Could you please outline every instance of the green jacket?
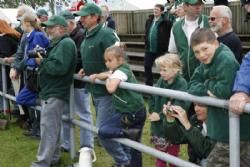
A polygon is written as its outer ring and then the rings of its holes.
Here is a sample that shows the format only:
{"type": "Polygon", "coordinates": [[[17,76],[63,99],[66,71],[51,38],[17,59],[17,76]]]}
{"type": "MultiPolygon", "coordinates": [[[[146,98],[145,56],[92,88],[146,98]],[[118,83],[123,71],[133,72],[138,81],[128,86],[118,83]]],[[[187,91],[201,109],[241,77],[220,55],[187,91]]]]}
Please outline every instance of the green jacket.
{"type": "Polygon", "coordinates": [[[183,143],[188,143],[189,149],[189,160],[190,162],[199,163],[200,161],[201,160],[207,157],[213,148],[216,142],[208,137],[209,136],[203,136],[203,134],[201,132],[203,128],[202,123],[197,119],[196,115],[193,115],[190,120],[190,122],[192,126],[189,130],[187,130],[182,126],[180,127],[185,137],[182,139],[184,139],[183,143]]]}
{"type": "MultiPolygon", "coordinates": [[[[179,142],[178,135],[176,138],[175,128],[176,124],[180,124],[176,121],[171,123],[167,123],[165,116],[162,112],[163,106],[163,105],[168,103],[170,100],[172,105],[178,105],[182,107],[186,110],[189,108],[189,102],[182,101],[169,98],[168,97],[158,96],[154,95],[156,96],[152,96],[149,102],[149,113],[155,112],[159,113],[160,117],[160,120],[158,121],[151,122],[151,135],[153,136],[164,137],[174,143],[178,143],[179,142]],[[168,127],[166,130],[166,126],[168,127]]],[[[185,79],[180,75],[177,75],[172,84],[169,84],[161,78],[159,79],[154,87],[158,87],[160,88],[176,90],[185,91],[187,90],[187,83],[185,79]]],[[[181,133],[176,133],[179,134],[181,133]]]]}
{"type": "MultiPolygon", "coordinates": [[[[82,61],[83,68],[85,72],[86,75],[90,75],[96,73],[107,71],[104,60],[104,55],[105,49],[109,47],[114,44],[117,40],[117,39],[112,30],[108,28],[103,28],[101,24],[99,24],[92,30],[90,32],[86,31],[85,37],[81,45],[80,50],[82,61]]],[[[107,95],[108,93],[106,90],[105,86],[97,84],[87,83],[86,88],[93,94],[99,96],[107,95]]]]}
{"type": "MultiPolygon", "coordinates": [[[[112,101],[115,107],[116,111],[121,112],[128,112],[132,113],[137,111],[142,108],[144,108],[144,101],[142,95],[139,93],[134,91],[122,89],[118,88],[112,95],[112,101]]],[[[131,83],[137,83],[136,79],[133,73],[128,64],[123,64],[116,70],[119,70],[123,72],[127,75],[128,78],[126,82],[131,83]]]]}
{"type": "Polygon", "coordinates": [[[58,98],[62,100],[67,101],[69,100],[70,86],[73,80],[73,76],[75,68],[76,62],[76,56],[77,52],[76,47],[74,41],[67,35],[65,35],[59,39],[52,41],[48,49],[46,58],[44,58],[40,66],[40,69],[38,73],[38,77],[40,89],[41,89],[39,94],[41,98],[41,99],[46,100],[49,98],[54,97],[58,98]]]}
{"type": "MultiPolygon", "coordinates": [[[[202,96],[208,96],[207,91],[210,90],[212,94],[221,99],[229,99],[232,94],[232,89],[236,72],[239,68],[239,65],[233,54],[229,48],[223,44],[219,44],[221,45],[216,49],[215,54],[210,64],[201,64],[196,69],[193,75],[189,84],[189,88],[188,92],[195,95],[202,96]]],[[[213,139],[217,141],[224,142],[228,142],[229,138],[229,118],[227,109],[218,108],[209,106],[208,109],[208,118],[207,122],[208,136],[213,139]]]]}
{"type": "MultiPolygon", "coordinates": [[[[178,21],[173,25],[172,29],[175,41],[175,44],[179,55],[182,62],[183,68],[183,77],[189,82],[190,79],[195,69],[199,64],[199,62],[195,57],[194,53],[188,42],[188,40],[185,33],[183,29],[183,26],[185,22],[185,19],[182,19],[178,21]]],[[[200,15],[199,18],[198,23],[200,28],[205,27],[209,27],[208,18],[208,17],[204,15],[200,15]]]]}

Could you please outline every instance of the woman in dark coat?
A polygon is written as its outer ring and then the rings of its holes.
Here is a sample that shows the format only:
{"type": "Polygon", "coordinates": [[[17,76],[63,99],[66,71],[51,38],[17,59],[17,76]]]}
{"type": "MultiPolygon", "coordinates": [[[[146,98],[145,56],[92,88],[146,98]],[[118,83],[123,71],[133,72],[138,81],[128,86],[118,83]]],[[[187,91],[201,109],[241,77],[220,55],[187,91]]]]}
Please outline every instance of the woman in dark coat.
{"type": "MultiPolygon", "coordinates": [[[[0,58],[3,58],[4,62],[8,63],[9,65],[13,60],[14,59],[12,56],[16,51],[21,34],[15,30],[11,28],[11,26],[4,20],[0,19],[0,58]]],[[[11,84],[10,78],[9,77],[5,77],[7,78],[7,90],[10,88],[11,84]]],[[[10,70],[9,66],[6,66],[6,76],[8,76],[10,70]]],[[[0,90],[2,90],[2,75],[0,75],[0,90]]],[[[1,98],[0,100],[0,111],[4,110],[3,109],[3,106],[1,98]]],[[[1,72],[1,68],[0,70],[1,72]]]]}

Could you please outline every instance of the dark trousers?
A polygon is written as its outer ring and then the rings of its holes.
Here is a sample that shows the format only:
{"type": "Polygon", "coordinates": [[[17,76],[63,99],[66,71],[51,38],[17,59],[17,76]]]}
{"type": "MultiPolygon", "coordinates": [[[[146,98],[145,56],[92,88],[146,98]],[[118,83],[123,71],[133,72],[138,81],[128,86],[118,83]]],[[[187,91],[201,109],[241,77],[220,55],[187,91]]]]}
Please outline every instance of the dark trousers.
{"type": "Polygon", "coordinates": [[[28,108],[29,114],[30,119],[31,127],[30,131],[35,135],[40,136],[40,111],[32,109],[33,108],[28,108]]]}
{"type": "MultiPolygon", "coordinates": [[[[105,138],[116,138],[123,137],[121,131],[124,128],[129,128],[140,129],[141,131],[140,137],[142,135],[142,131],[146,117],[146,113],[145,108],[142,108],[137,111],[138,112],[132,113],[131,118],[133,118],[132,125],[128,127],[122,123],[121,119],[124,114],[129,114],[127,113],[116,113],[108,120],[104,123],[103,123],[99,129],[99,136],[105,138]]],[[[129,155],[130,153],[130,167],[142,167],[142,153],[134,149],[130,149],[130,150],[129,155]]],[[[126,150],[126,153],[128,149],[126,148],[123,149],[126,150]]],[[[140,142],[141,138],[137,141],[140,142]]]]}
{"type": "Polygon", "coordinates": [[[154,81],[153,82],[153,78],[152,67],[156,58],[159,57],[159,54],[148,52],[145,53],[144,62],[145,78],[145,84],[151,86],[152,86],[154,81]]]}

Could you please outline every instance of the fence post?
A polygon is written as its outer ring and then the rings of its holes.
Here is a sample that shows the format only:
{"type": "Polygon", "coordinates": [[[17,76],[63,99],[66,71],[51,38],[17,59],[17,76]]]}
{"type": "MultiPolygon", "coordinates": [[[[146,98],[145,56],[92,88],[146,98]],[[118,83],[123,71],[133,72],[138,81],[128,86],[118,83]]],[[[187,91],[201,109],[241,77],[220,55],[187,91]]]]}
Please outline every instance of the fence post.
{"type": "Polygon", "coordinates": [[[70,87],[70,99],[69,103],[70,109],[69,119],[70,123],[70,155],[71,159],[74,159],[76,155],[75,146],[75,141],[74,128],[74,124],[71,122],[74,118],[74,83],[72,83],[70,87]]]}
{"type": "Polygon", "coordinates": [[[229,137],[230,151],[229,149],[230,157],[229,155],[230,161],[230,167],[240,167],[240,135],[239,135],[240,130],[239,121],[240,123],[239,116],[239,115],[234,113],[230,111],[229,112],[229,137]]]}
{"type": "Polygon", "coordinates": [[[8,108],[7,107],[7,100],[5,96],[7,93],[7,87],[6,72],[6,68],[4,64],[1,64],[1,71],[2,79],[2,83],[3,97],[2,95],[3,99],[2,98],[3,102],[3,108],[4,112],[6,112],[8,108]]]}

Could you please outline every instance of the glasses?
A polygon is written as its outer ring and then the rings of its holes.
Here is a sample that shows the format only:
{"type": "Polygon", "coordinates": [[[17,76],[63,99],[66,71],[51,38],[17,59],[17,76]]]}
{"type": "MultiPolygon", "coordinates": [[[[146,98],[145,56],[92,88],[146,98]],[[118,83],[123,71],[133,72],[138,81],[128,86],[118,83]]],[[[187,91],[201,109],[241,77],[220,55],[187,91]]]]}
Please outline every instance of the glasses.
{"type": "Polygon", "coordinates": [[[213,21],[214,21],[219,18],[224,18],[222,17],[209,17],[208,20],[213,21]]]}

